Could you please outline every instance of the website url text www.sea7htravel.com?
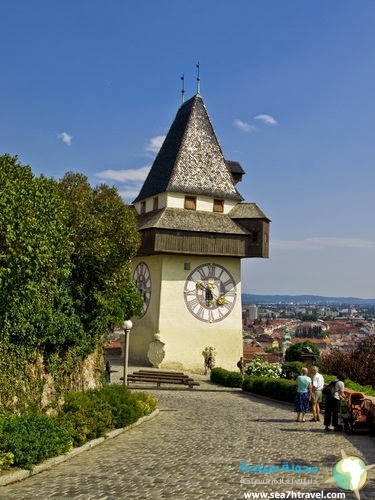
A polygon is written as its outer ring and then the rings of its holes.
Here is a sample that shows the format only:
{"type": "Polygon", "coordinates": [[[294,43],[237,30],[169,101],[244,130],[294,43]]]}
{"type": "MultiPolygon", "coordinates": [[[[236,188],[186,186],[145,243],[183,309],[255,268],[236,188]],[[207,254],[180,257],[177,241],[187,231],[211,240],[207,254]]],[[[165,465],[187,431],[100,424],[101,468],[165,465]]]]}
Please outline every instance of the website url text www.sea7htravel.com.
{"type": "Polygon", "coordinates": [[[244,498],[247,499],[301,499],[305,500],[308,499],[331,500],[335,499],[346,500],[346,493],[342,492],[322,492],[324,491],[316,492],[300,492],[289,490],[291,491],[279,492],[272,492],[268,493],[264,492],[244,492],[244,498]]]}

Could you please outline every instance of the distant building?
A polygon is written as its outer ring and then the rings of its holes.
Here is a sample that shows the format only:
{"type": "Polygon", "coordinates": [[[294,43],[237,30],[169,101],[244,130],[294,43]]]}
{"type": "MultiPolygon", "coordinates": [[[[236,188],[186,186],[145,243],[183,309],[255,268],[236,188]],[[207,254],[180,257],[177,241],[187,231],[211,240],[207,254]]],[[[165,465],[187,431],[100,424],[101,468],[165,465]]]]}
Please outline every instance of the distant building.
{"type": "Polygon", "coordinates": [[[247,317],[251,320],[255,320],[258,319],[258,307],[255,305],[249,305],[247,308],[249,312],[249,316],[247,317]]]}

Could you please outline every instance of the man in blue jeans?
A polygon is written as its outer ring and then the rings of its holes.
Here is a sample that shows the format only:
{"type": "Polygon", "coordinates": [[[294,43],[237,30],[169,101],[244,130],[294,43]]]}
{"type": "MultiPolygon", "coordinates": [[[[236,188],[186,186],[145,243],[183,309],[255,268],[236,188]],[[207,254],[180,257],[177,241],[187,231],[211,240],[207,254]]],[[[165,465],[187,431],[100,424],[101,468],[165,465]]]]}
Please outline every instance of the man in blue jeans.
{"type": "Polygon", "coordinates": [[[335,387],[334,396],[332,397],[327,396],[326,398],[324,420],[325,431],[331,431],[331,424],[336,432],[342,430],[339,426],[338,419],[339,416],[341,399],[347,399],[344,390],[344,382],[345,377],[339,373],[335,382],[335,387]]]}

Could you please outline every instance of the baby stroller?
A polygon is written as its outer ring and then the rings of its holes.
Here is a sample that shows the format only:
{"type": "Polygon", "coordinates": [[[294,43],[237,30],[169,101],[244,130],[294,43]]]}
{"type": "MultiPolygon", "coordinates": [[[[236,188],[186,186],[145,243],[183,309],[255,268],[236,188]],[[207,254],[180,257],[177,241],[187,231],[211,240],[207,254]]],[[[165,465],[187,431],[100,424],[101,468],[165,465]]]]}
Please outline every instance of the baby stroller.
{"type": "Polygon", "coordinates": [[[369,399],[366,399],[364,394],[359,392],[354,392],[349,394],[348,400],[341,400],[341,417],[343,424],[344,431],[348,434],[351,434],[354,430],[359,429],[369,431],[370,429],[370,410],[373,402],[369,399]]]}

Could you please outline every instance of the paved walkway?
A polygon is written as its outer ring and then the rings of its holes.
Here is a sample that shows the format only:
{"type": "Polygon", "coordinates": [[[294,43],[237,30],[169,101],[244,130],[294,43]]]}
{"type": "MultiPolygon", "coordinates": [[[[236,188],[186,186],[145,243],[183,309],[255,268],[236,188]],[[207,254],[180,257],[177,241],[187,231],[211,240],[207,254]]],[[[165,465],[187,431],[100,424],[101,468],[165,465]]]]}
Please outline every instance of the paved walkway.
{"type": "MultiPolygon", "coordinates": [[[[171,499],[175,500],[194,499],[244,499],[244,492],[318,492],[340,492],[335,486],[323,483],[331,474],[331,467],[341,456],[341,448],[347,454],[361,457],[369,464],[375,464],[375,438],[367,435],[353,435],[348,437],[340,433],[324,433],[322,423],[295,423],[291,406],[247,395],[237,390],[223,390],[209,383],[204,376],[194,376],[202,381],[200,390],[147,390],[158,398],[160,412],[157,417],[116,437],[49,470],[20,482],[0,488],[0,498],[13,500],[58,498],[65,499],[135,499],[171,499]],[[281,466],[287,461],[291,469],[292,464],[319,468],[318,473],[275,472],[266,474],[257,472],[241,472],[240,463],[281,466]],[[279,484],[255,484],[274,480],[279,484]]],[[[361,500],[375,500],[375,467],[369,471],[369,481],[361,493],[361,500]]],[[[348,492],[345,499],[355,499],[354,493],[348,492]]],[[[119,377],[120,367],[114,378],[119,377]]]]}

